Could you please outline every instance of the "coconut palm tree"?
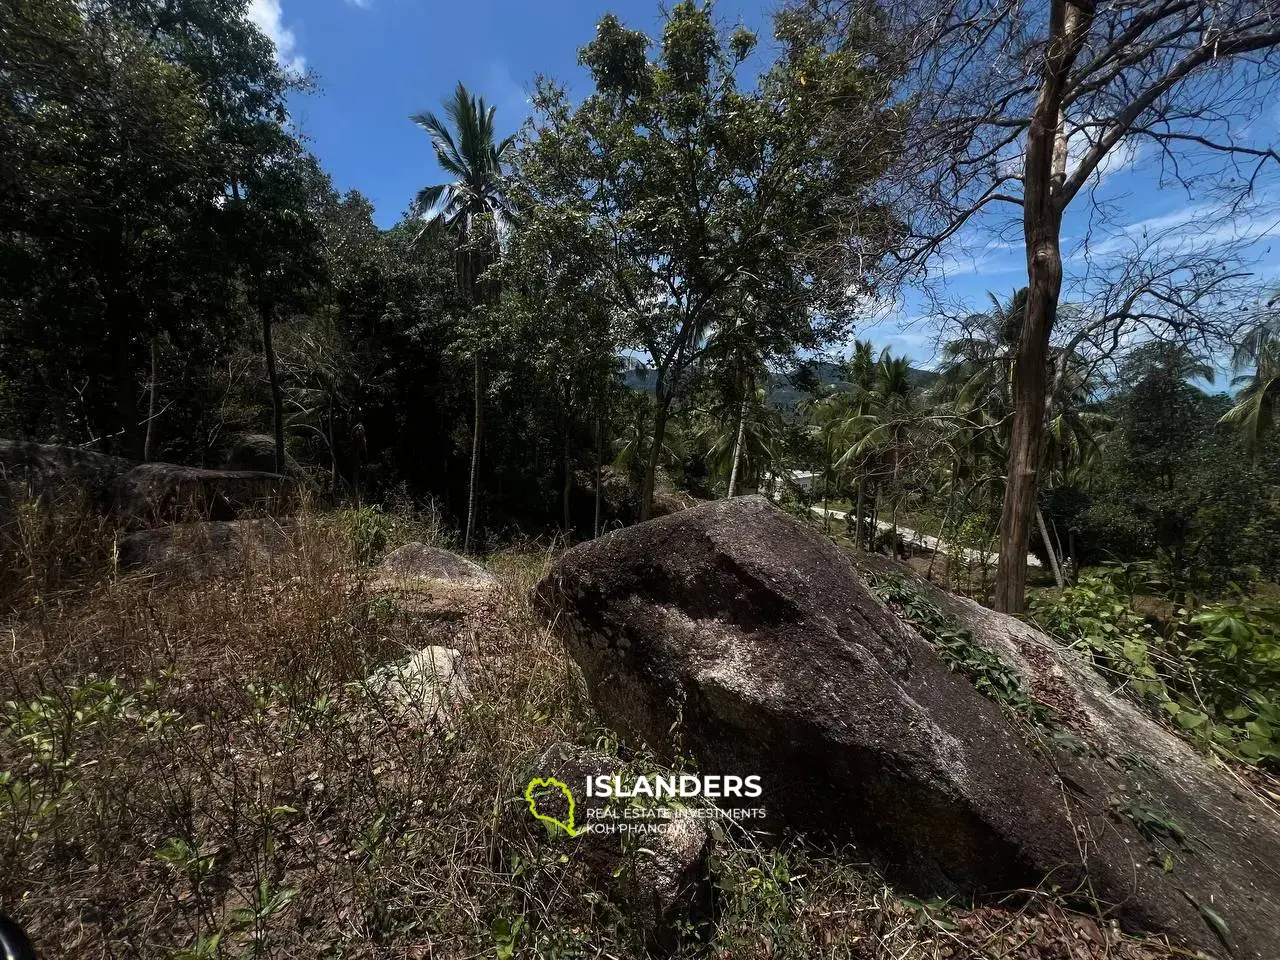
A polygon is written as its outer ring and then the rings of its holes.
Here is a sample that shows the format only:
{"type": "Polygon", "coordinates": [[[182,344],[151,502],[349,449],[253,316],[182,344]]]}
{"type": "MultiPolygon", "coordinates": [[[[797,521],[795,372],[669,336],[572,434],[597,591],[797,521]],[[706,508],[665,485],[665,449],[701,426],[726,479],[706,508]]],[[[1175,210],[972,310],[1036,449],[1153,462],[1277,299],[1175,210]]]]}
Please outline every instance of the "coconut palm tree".
{"type": "Polygon", "coordinates": [[[965,322],[966,335],[944,345],[941,389],[960,406],[984,409],[1002,416],[1008,411],[1012,361],[1017,352],[1028,289],[1022,288],[1014,291],[1008,301],[1003,302],[993,293],[987,293],[992,307],[987,311],[971,315],[965,322]]]}
{"type": "MultiPolygon", "coordinates": [[[[471,310],[493,302],[497,292],[486,286],[485,271],[496,259],[513,217],[513,209],[503,190],[504,167],[513,149],[515,137],[496,140],[494,122],[496,109],[471,94],[460,82],[451,99],[444,102],[444,119],[429,111],[415,114],[411,119],[429,135],[439,167],[454,180],[422,188],[415,200],[415,211],[423,224],[419,239],[432,230],[444,230],[454,240],[458,286],[471,310]]],[[[468,551],[474,530],[483,411],[483,381],[480,337],[473,337],[474,416],[467,513],[463,550],[468,551]]]]}
{"type": "Polygon", "coordinates": [[[706,464],[715,475],[728,477],[731,495],[745,481],[762,476],[768,467],[780,460],[783,447],[783,426],[781,416],[768,406],[768,393],[766,389],[748,384],[749,398],[740,404],[733,403],[736,422],[725,419],[723,403],[699,411],[694,428],[693,439],[702,452],[706,464]]]}
{"type": "MultiPolygon", "coordinates": [[[[900,476],[907,435],[912,427],[915,393],[912,385],[910,360],[905,356],[893,357],[886,348],[874,364],[868,368],[866,348],[859,342],[850,361],[851,388],[845,417],[839,426],[839,436],[847,448],[837,463],[838,468],[848,469],[857,466],[858,482],[855,510],[855,538],[860,538],[866,482],[871,479],[871,515],[870,536],[874,537],[879,491],[882,481],[896,482],[900,476]]],[[[896,529],[897,503],[895,499],[894,524],[896,529]]]]}
{"type": "MultiPolygon", "coordinates": [[[[945,344],[940,396],[959,417],[955,447],[976,459],[965,465],[957,455],[956,471],[987,478],[1002,476],[1013,409],[1012,376],[1026,305],[1027,289],[1017,289],[1003,304],[995,294],[987,293],[992,309],[967,318],[968,335],[945,344]],[[979,461],[989,467],[979,471],[979,461]]],[[[1099,434],[1111,424],[1107,417],[1085,409],[1095,389],[1079,356],[1056,349],[1050,353],[1054,368],[1040,472],[1044,479],[1057,470],[1063,477],[1074,476],[1097,459],[1099,434]]],[[[1145,363],[1176,364],[1189,376],[1212,379],[1212,371],[1187,349],[1168,344],[1156,344],[1142,356],[1145,363]]],[[[1036,506],[1036,520],[1058,587],[1065,585],[1061,569],[1049,539],[1042,511],[1036,506]]]]}
{"type": "MultiPolygon", "coordinates": [[[[1274,425],[1280,405],[1280,317],[1272,316],[1257,325],[1247,334],[1233,356],[1233,366],[1238,373],[1231,385],[1242,387],[1231,410],[1220,421],[1238,427],[1250,451],[1256,453],[1261,439],[1274,425]],[[1253,373],[1245,373],[1251,367],[1253,373]]],[[[1269,308],[1280,302],[1280,294],[1268,303],[1269,308]]]]}

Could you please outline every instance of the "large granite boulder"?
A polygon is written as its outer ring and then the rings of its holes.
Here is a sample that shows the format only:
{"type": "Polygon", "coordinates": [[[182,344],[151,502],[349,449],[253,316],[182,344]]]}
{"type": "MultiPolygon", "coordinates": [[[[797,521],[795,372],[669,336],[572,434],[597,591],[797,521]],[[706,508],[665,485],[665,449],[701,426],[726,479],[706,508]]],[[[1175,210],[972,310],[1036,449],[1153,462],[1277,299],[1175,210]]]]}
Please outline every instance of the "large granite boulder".
{"type": "Polygon", "coordinates": [[[252,515],[279,515],[287,512],[296,504],[297,488],[293,481],[281,475],[259,471],[203,469],[164,463],[150,463],[136,466],[116,480],[113,502],[116,514],[125,526],[137,529],[163,524],[191,521],[226,521],[252,515]]]}
{"type": "Polygon", "coordinates": [[[388,603],[399,613],[412,617],[457,619],[480,603],[498,586],[498,579],[483,567],[447,550],[412,541],[388,553],[375,570],[368,586],[369,592],[374,599],[388,603]]]}
{"type": "MultiPolygon", "coordinates": [[[[1065,719],[1073,711],[1060,709],[1041,725],[1007,713],[947,666],[927,639],[897,618],[839,548],[759,496],[705,504],[567,550],[535,592],[581,668],[596,710],[627,739],[669,757],[680,751],[694,756],[702,773],[761,777],[771,827],[849,840],[901,882],[923,894],[980,894],[1043,884],[1098,902],[1129,927],[1162,933],[1194,949],[1261,960],[1280,956],[1280,824],[1273,813],[1224,771],[1131,707],[1118,705],[1086,665],[1071,663],[1053,672],[1054,700],[1114,719],[1101,724],[1065,719]]],[[[1053,647],[1048,637],[1026,646],[1026,628],[970,611],[974,632],[1002,634],[991,649],[1024,651],[1014,670],[1053,647]]]]}
{"type": "Polygon", "coordinates": [[[73,447],[41,444],[0,439],[0,523],[10,515],[15,504],[27,501],[60,501],[74,497],[83,497],[86,505],[95,509],[109,508],[113,486],[117,478],[133,465],[127,460],[73,447]]]}
{"type": "Polygon", "coordinates": [[[177,524],[126,533],[119,538],[116,547],[118,567],[123,571],[149,573],[164,581],[240,575],[251,567],[262,567],[289,548],[289,536],[279,524],[269,519],[247,519],[238,521],[211,521],[177,524]]]}

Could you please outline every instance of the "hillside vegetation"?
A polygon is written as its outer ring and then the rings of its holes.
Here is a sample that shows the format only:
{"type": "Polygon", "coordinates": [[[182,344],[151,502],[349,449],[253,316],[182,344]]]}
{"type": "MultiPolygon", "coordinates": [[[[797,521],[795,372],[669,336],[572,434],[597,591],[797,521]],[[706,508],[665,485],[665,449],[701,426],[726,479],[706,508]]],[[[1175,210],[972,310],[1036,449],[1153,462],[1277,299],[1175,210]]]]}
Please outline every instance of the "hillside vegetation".
{"type": "MultiPolygon", "coordinates": [[[[430,533],[410,517],[387,521],[373,534],[357,514],[307,514],[288,524],[290,550],[268,560],[248,557],[236,578],[162,583],[98,566],[74,584],[41,580],[49,558],[33,549],[12,559],[27,581],[22,605],[6,620],[0,749],[0,902],[19,912],[44,958],[98,955],[153,957],[411,956],[647,956],[626,914],[590,874],[569,839],[527,829],[522,792],[530,760],[555,740],[619,748],[595,719],[562,648],[529,605],[529,589],[555,553],[530,543],[487,559],[502,586],[485,599],[424,620],[404,613],[372,591],[364,565],[400,541],[430,533]],[[366,679],[377,668],[431,642],[461,650],[474,698],[439,731],[381,698],[366,679]]],[[[1156,943],[1138,945],[1086,913],[1068,912],[1047,893],[1013,892],[1004,904],[928,903],[903,898],[855,856],[802,843],[763,848],[746,835],[729,831],[717,836],[713,866],[720,906],[714,930],[689,955],[729,958],[1173,957],[1156,943]]],[[[110,532],[92,527],[78,531],[109,544],[110,532]]]]}

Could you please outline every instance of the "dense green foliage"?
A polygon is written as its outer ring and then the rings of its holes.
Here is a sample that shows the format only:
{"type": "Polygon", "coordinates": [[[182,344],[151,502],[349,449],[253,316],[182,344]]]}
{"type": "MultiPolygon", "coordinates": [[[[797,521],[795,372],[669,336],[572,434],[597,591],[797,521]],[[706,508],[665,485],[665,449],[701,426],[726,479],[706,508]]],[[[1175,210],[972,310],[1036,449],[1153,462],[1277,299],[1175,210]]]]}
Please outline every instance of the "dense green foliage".
{"type": "Polygon", "coordinates": [[[1158,626],[1134,610],[1135,590],[1145,586],[1142,567],[1117,566],[1087,576],[1057,598],[1041,598],[1034,603],[1034,616],[1042,625],[1087,654],[1114,685],[1158,710],[1182,731],[1224,755],[1255,763],[1280,764],[1280,610],[1272,603],[1230,599],[1203,606],[1194,612],[1177,607],[1168,621],[1158,626]]]}
{"type": "MultiPolygon", "coordinates": [[[[579,55],[593,84],[576,102],[552,79],[538,78],[531,117],[518,136],[499,140],[493,108],[460,85],[440,113],[412,117],[428,135],[444,178],[423,188],[400,224],[382,231],[359,193],[340,196],[290,124],[287,98],[310,83],[281,66],[241,0],[5,3],[0,129],[6,162],[0,192],[0,435],[72,444],[132,458],[216,465],[255,459],[310,475],[323,497],[355,504],[348,518],[357,554],[367,560],[387,546],[386,517],[369,502],[403,499],[481,549],[523,530],[586,536],[672,506],[677,496],[720,497],[771,484],[783,499],[841,508],[854,546],[897,550],[896,531],[909,527],[956,548],[945,566],[949,584],[985,596],[1009,462],[1016,355],[1028,308],[1024,289],[944,326],[940,368],[926,377],[905,358],[858,340],[836,359],[901,242],[901,224],[876,188],[903,144],[886,28],[871,21],[840,37],[797,8],[778,14],[772,59],[748,30],[721,31],[709,4],[675,3],[653,40],[608,15],[579,55]]],[[[1061,592],[1037,614],[1206,739],[1247,759],[1266,758],[1274,712],[1274,619],[1249,597],[1280,578],[1280,443],[1275,434],[1276,340],[1275,301],[1240,306],[1252,323],[1235,344],[1236,396],[1203,391],[1217,360],[1196,337],[1072,338],[1051,348],[1034,550],[1061,592]],[[1144,565],[1143,593],[1180,611],[1149,625],[1101,562],[1144,565]]],[[[1063,305],[1063,319],[1094,325],[1085,306],[1063,305]]]]}
{"type": "Polygon", "coordinates": [[[511,525],[585,531],[647,513],[654,486],[681,477],[711,495],[758,480],[777,458],[779,425],[757,392],[801,350],[828,344],[847,330],[893,228],[872,198],[872,183],[894,148],[881,120],[891,88],[877,68],[873,35],[834,49],[801,18],[779,20],[780,56],[757,77],[746,73],[757,39],[745,30],[720,33],[710,7],[686,1],[671,9],[657,44],[608,16],[582,54],[596,88],[576,105],[551,80],[539,82],[533,119],[519,139],[495,140],[493,110],[460,86],[439,116],[426,110],[413,118],[429,134],[446,181],[423,188],[404,223],[379,231],[363,196],[338,196],[289,123],[287,97],[309,83],[281,66],[241,0],[77,4],[64,0],[15,5],[3,36],[6,175],[0,206],[7,227],[0,244],[0,435],[73,444],[133,458],[217,465],[274,432],[277,469],[298,463],[334,498],[381,497],[393,489],[442,501],[456,523],[501,538],[511,525]],[[623,390],[618,376],[633,351],[648,353],[657,374],[656,404],[623,390]],[[849,143],[831,135],[833,117],[867,136],[849,143]]]}
{"type": "Polygon", "coordinates": [[[1073,515],[1065,521],[1076,530],[1082,564],[1105,559],[1128,561],[1155,559],[1162,582],[1181,599],[1190,594],[1213,597],[1233,582],[1244,586],[1258,579],[1274,580],[1280,572],[1280,505],[1277,501],[1278,467],[1274,442],[1268,439],[1259,457],[1249,457],[1246,440],[1219,421],[1231,404],[1224,395],[1210,396],[1183,379],[1183,371],[1164,362],[1143,372],[1140,355],[1130,367],[1133,386],[1108,399],[1105,406],[1116,425],[1101,445],[1101,455],[1073,515]]]}

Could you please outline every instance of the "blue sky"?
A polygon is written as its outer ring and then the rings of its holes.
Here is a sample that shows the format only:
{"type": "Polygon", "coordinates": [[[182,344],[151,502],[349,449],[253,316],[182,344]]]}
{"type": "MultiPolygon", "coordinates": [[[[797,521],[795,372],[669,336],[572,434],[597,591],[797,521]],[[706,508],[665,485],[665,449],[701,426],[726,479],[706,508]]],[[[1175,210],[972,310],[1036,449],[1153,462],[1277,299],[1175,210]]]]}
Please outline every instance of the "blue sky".
{"type": "MultiPolygon", "coordinates": [[[[414,0],[250,0],[250,15],[275,42],[282,62],[315,74],[320,92],[293,98],[292,116],[340,190],[357,189],[374,202],[378,224],[388,227],[399,219],[418,188],[440,180],[427,137],[407,118],[418,110],[437,109],[459,80],[496,106],[501,131],[513,133],[528,113],[527,97],[535,75],[542,72],[568,84],[571,94],[581,96],[589,89],[589,77],[576,65],[577,49],[591,39],[598,17],[612,11],[628,24],[655,36],[660,22],[658,0],[618,0],[607,5],[578,0],[473,0],[467,4],[414,0]]],[[[1116,152],[1087,195],[1078,196],[1064,224],[1064,251],[1068,256],[1065,297],[1091,295],[1074,278],[1102,269],[1121,252],[1158,234],[1164,243],[1215,243],[1244,238],[1249,269],[1266,276],[1280,276],[1280,245],[1270,246],[1280,227],[1280,190],[1275,179],[1263,185],[1256,208],[1227,216],[1215,205],[1159,185],[1154,150],[1141,148],[1116,152]],[[1088,236],[1091,254],[1084,258],[1081,239],[1088,236]]],[[[933,266],[933,286],[955,311],[983,306],[988,289],[1004,296],[1026,282],[1020,228],[1009,216],[1011,209],[994,213],[964,233],[958,245],[933,266]]],[[[911,287],[871,308],[856,334],[929,366],[936,359],[937,315],[922,290],[911,287]]],[[[742,22],[768,42],[774,0],[718,0],[715,15],[727,28],[742,22]]],[[[1238,135],[1254,142],[1276,143],[1280,112],[1270,105],[1260,119],[1238,135]]]]}
{"type": "MultiPolygon", "coordinates": [[[[527,98],[538,72],[567,83],[571,94],[581,96],[589,90],[589,75],[576,64],[578,49],[592,39],[596,22],[605,12],[613,12],[629,25],[655,35],[659,27],[658,0],[624,0],[606,6],[578,0],[473,0],[463,3],[399,0],[251,0],[251,14],[276,43],[282,60],[313,72],[322,88],[318,94],[293,98],[292,115],[340,189],[357,188],[374,202],[379,225],[388,226],[397,221],[418,189],[439,179],[427,136],[407,118],[416,112],[438,109],[460,80],[495,107],[502,132],[514,132],[529,113],[527,98]]],[[[729,27],[741,22],[768,37],[772,3],[719,0],[716,17],[729,27]]]]}

